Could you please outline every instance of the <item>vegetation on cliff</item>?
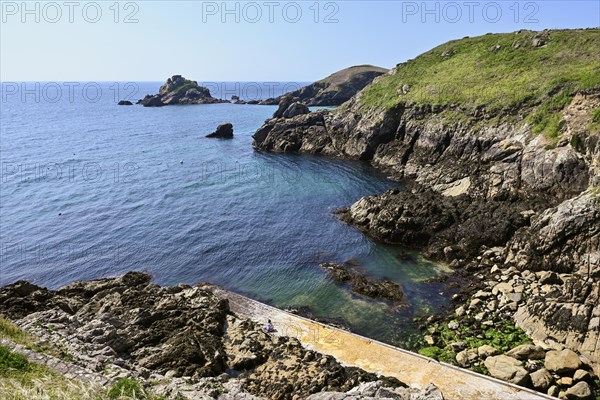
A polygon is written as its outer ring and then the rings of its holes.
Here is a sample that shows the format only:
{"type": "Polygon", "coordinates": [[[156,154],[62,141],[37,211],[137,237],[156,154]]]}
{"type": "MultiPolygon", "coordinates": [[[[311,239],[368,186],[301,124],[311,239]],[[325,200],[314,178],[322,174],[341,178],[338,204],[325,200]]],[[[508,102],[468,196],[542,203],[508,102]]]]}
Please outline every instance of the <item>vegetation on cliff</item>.
{"type": "Polygon", "coordinates": [[[384,76],[364,90],[359,100],[361,106],[390,109],[402,104],[425,104],[442,109],[455,107],[476,117],[513,114],[522,114],[521,110],[527,110],[527,120],[533,127],[533,133],[542,133],[553,139],[559,134],[561,126],[560,112],[572,99],[576,93],[600,87],[600,29],[583,30],[563,30],[536,32],[522,30],[514,33],[492,34],[447,42],[415,58],[397,66],[392,74],[384,76]]]}

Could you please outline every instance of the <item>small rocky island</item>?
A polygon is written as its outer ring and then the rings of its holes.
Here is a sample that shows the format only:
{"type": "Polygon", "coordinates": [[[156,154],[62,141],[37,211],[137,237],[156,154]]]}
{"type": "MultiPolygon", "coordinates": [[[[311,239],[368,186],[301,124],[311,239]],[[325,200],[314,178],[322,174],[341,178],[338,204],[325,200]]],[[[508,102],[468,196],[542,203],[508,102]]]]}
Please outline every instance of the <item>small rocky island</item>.
{"type": "Polygon", "coordinates": [[[201,86],[195,81],[188,80],[180,75],[174,75],[165,82],[160,88],[158,94],[152,95],[147,95],[142,99],[137,102],[145,107],[157,107],[171,105],[200,104],[228,103],[230,101],[213,98],[208,88],[201,86]]]}

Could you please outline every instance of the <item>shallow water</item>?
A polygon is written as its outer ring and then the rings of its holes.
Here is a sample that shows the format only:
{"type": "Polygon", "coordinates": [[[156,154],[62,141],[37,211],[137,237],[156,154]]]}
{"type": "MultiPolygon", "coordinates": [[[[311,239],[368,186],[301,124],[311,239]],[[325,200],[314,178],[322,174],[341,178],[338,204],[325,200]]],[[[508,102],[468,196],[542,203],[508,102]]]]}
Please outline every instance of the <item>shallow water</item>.
{"type": "MultiPolygon", "coordinates": [[[[308,156],[257,153],[251,148],[251,136],[276,107],[226,104],[144,108],[140,106],[116,106],[109,84],[101,84],[105,94],[96,103],[64,97],[58,102],[19,96],[2,96],[1,135],[2,183],[0,213],[2,256],[0,285],[23,279],[54,288],[74,280],[112,276],[132,270],[149,271],[160,285],[209,281],[280,307],[306,308],[316,317],[336,320],[367,336],[398,343],[409,329],[408,321],[416,313],[434,310],[446,304],[448,295],[439,295],[440,285],[422,283],[426,279],[443,272],[445,267],[424,261],[414,251],[408,260],[397,257],[408,249],[375,243],[331,214],[334,209],[348,206],[363,196],[382,192],[396,185],[364,163],[308,156]],[[323,262],[350,262],[372,277],[386,277],[402,284],[411,305],[395,312],[388,304],[361,298],[332,283],[318,265],[323,262]],[[222,122],[233,122],[235,138],[229,141],[203,138],[222,122]]],[[[157,92],[159,83],[138,83],[141,94],[157,92]]]]}

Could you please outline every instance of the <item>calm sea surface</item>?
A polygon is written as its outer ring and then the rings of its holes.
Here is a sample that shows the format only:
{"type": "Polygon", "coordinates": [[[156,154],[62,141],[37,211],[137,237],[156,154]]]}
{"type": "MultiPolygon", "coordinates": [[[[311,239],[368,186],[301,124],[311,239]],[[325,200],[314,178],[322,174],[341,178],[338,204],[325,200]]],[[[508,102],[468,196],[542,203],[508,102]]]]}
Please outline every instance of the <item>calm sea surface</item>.
{"type": "MultiPolygon", "coordinates": [[[[439,285],[422,282],[441,273],[443,267],[424,261],[414,252],[406,258],[406,248],[377,244],[331,214],[336,208],[348,206],[364,195],[380,193],[396,185],[364,163],[316,157],[253,152],[251,134],[275,111],[275,106],[219,104],[146,108],[139,106],[116,106],[115,101],[128,97],[134,101],[148,93],[157,93],[160,83],[23,83],[2,83],[0,158],[2,163],[0,206],[1,285],[24,279],[53,288],[75,280],[113,276],[132,270],[149,271],[160,284],[211,282],[280,307],[302,308],[315,316],[340,321],[363,335],[399,344],[407,332],[408,318],[447,304],[447,295],[441,295],[439,285]],[[333,283],[319,267],[320,262],[349,262],[372,277],[386,277],[402,284],[412,305],[398,312],[383,302],[364,299],[333,283]],[[235,139],[227,141],[203,138],[222,122],[233,122],[235,139]]],[[[256,84],[224,84],[210,86],[214,96],[271,97],[273,87],[284,88],[282,83],[257,93],[256,84]]]]}

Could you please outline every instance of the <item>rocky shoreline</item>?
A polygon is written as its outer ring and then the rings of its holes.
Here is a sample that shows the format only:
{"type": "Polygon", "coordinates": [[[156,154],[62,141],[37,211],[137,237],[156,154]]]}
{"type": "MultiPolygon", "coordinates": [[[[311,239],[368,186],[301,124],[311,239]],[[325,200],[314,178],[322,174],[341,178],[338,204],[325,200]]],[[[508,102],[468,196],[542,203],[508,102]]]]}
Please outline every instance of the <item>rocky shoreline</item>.
{"type": "Polygon", "coordinates": [[[441,400],[443,395],[436,388],[411,389],[395,378],[378,376],[355,367],[343,366],[333,358],[304,348],[297,339],[269,335],[258,324],[237,316],[229,310],[228,301],[214,295],[210,284],[184,285],[165,287],[152,284],[150,275],[132,272],[120,277],[74,283],[53,291],[22,281],[0,288],[0,313],[38,340],[38,345],[60,350],[61,356],[92,380],[109,383],[121,378],[135,378],[156,393],[168,398],[211,399],[314,399],[338,398],[353,399],[418,397],[422,399],[441,400]]]}
{"type": "MultiPolygon", "coordinates": [[[[253,146],[259,151],[307,153],[368,161],[404,184],[406,190],[394,189],[380,195],[367,196],[339,212],[341,218],[377,240],[418,247],[431,259],[445,261],[469,283],[455,300],[456,310],[437,324],[425,323],[426,346],[439,349],[428,354],[434,356],[446,355],[449,361],[563,398],[591,398],[591,386],[598,390],[598,378],[583,380],[577,377],[600,374],[600,171],[600,150],[597,123],[600,104],[600,87],[570,93],[558,87],[539,101],[496,109],[493,114],[484,106],[474,107],[461,103],[425,104],[401,99],[428,88],[400,82],[393,93],[396,76],[422,61],[418,58],[406,65],[400,64],[387,75],[378,78],[337,110],[312,112],[287,119],[275,118],[269,120],[255,133],[253,146]],[[495,349],[498,355],[479,349],[451,345],[440,332],[447,334],[448,327],[464,324],[477,328],[466,331],[483,337],[508,320],[519,328],[512,333],[522,332],[545,352],[543,363],[511,357],[510,349],[495,349]],[[535,125],[542,114],[550,112],[541,102],[556,103],[551,96],[561,96],[561,103],[548,118],[558,121],[552,134],[539,134],[535,125]],[[574,352],[581,363],[575,368],[552,370],[547,359],[565,350],[574,352]],[[379,105],[382,100],[395,97],[400,100],[379,105]],[[506,374],[498,365],[505,366],[516,374],[506,374]]],[[[481,40],[514,43],[511,52],[522,51],[538,58],[539,47],[568,46],[570,38],[579,35],[590,35],[588,31],[519,32],[464,41],[477,44],[481,40]]],[[[446,47],[464,48],[452,42],[422,56],[424,66],[445,62],[457,52],[446,47]]],[[[488,62],[502,46],[481,56],[488,62]]],[[[542,355],[536,347],[536,357],[542,355]]]]}

